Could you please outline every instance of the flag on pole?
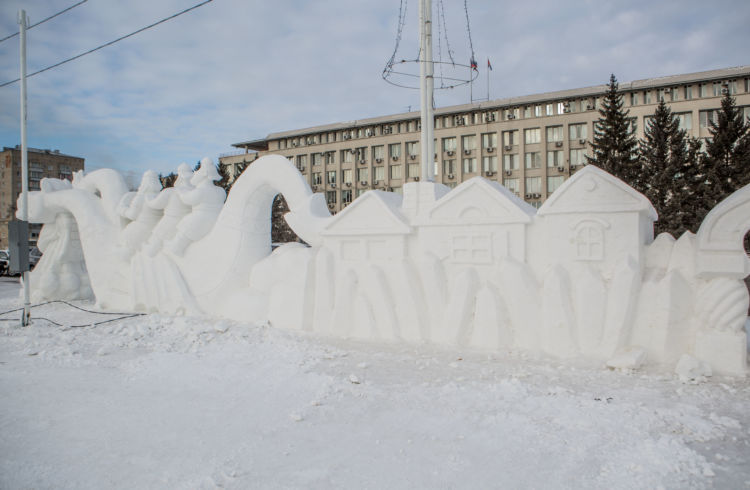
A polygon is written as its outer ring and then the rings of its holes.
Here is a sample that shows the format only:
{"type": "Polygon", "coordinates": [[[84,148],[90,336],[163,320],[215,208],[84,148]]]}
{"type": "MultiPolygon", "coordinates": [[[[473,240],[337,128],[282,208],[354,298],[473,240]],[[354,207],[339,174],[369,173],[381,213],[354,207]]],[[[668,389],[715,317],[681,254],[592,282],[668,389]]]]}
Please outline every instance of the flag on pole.
{"type": "Polygon", "coordinates": [[[490,71],[492,70],[492,66],[488,57],[487,62],[487,66],[490,71]]]}
{"type": "Polygon", "coordinates": [[[470,65],[473,70],[478,71],[478,65],[475,59],[472,57],[470,60],[470,65]]]}

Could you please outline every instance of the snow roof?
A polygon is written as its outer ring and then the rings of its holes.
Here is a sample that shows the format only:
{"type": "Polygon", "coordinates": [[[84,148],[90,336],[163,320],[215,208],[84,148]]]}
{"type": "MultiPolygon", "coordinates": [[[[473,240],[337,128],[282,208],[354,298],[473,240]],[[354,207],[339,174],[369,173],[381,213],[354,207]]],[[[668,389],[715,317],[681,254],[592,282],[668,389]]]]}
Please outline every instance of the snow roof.
{"type": "Polygon", "coordinates": [[[476,224],[529,223],[536,212],[535,208],[526,203],[506,188],[499,184],[481,177],[475,177],[462,183],[438,201],[433,206],[427,213],[428,221],[426,225],[455,223],[476,224]]]}
{"type": "Polygon", "coordinates": [[[605,171],[593,165],[588,165],[577,172],[552,194],[541,207],[538,212],[540,216],[556,214],[579,213],[645,212],[655,222],[658,217],[657,212],[647,198],[621,180],[605,171]]]}
{"type": "Polygon", "coordinates": [[[402,202],[402,196],[398,194],[376,190],[372,190],[365,193],[354,201],[343,210],[334,216],[321,233],[324,236],[333,236],[387,234],[408,234],[412,232],[412,228],[408,224],[406,218],[401,214],[400,209],[402,202]]]}

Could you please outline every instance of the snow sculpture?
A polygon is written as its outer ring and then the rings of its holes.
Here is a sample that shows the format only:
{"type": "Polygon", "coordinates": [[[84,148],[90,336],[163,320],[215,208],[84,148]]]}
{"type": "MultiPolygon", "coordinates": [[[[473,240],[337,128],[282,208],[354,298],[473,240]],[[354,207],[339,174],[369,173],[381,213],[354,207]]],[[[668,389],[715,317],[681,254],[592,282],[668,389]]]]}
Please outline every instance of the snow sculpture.
{"type": "Polygon", "coordinates": [[[216,218],[219,214],[226,195],[224,190],[215,186],[213,182],[221,179],[212,161],[208,157],[200,161],[200,166],[190,180],[191,188],[182,186],[177,189],[179,197],[184,205],[191,208],[189,214],[180,220],[177,226],[177,234],[169,243],[169,249],[178,256],[182,256],[186,248],[190,243],[201,239],[210,231],[216,218]]]}
{"type": "MultiPolygon", "coordinates": [[[[30,220],[50,224],[58,214],[72,213],[80,231],[81,243],[97,302],[103,307],[175,313],[194,312],[247,320],[268,320],[275,326],[336,336],[403,341],[424,341],[502,351],[518,349],[562,358],[585,357],[621,369],[633,369],[645,363],[673,367],[688,354],[720,374],[743,375],[747,371],[745,321],[749,297],[742,281],[750,269],[741,241],[750,226],[750,185],[736,192],[709,214],[697,234],[687,233],[677,240],[666,234],[652,237],[656,212],[646,198],[616,178],[591,165],[577,172],[552,195],[538,212],[502,186],[479,177],[463,183],[451,191],[440,183],[406,183],[403,195],[370,190],[332,218],[321,194],[313,194],[300,173],[282,156],[267,156],[256,161],[239,177],[222,207],[223,191],[213,186],[210,160],[204,160],[192,180],[196,188],[170,191],[192,209],[178,224],[176,236],[163,249],[154,244],[127,257],[118,256],[110,239],[124,226],[112,219],[112,203],[130,198],[109,194],[118,186],[86,183],[95,174],[77,179],[86,185],[30,193],[30,220]],[[291,211],[284,217],[297,234],[311,246],[288,244],[270,253],[270,209],[277,193],[284,194],[291,211]]],[[[163,241],[161,223],[150,235],[151,244],[163,241]]]]}
{"type": "Polygon", "coordinates": [[[177,226],[181,219],[190,212],[191,208],[182,202],[179,192],[188,190],[192,188],[190,181],[193,175],[191,167],[185,163],[181,163],[177,170],[177,178],[174,183],[174,187],[165,188],[155,197],[145,202],[147,207],[156,210],[163,210],[163,215],[153,230],[146,246],[147,253],[151,258],[160,250],[164,242],[174,237],[177,230],[177,226]]]}
{"type": "Polygon", "coordinates": [[[162,217],[162,210],[145,205],[148,201],[154,198],[161,191],[162,186],[157,174],[151,170],[144,172],[138,191],[134,195],[129,193],[121,203],[120,215],[130,221],[121,232],[120,242],[124,245],[126,257],[135,253],[149,237],[153,229],[162,217]]]}

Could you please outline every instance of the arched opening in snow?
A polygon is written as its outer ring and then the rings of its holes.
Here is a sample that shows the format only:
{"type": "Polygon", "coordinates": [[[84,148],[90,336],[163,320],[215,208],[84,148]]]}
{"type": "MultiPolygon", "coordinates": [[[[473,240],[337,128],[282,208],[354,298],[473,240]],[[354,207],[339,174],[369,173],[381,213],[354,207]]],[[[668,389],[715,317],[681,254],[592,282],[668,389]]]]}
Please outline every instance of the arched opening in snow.
{"type": "Polygon", "coordinates": [[[289,210],[287,203],[282,194],[277,194],[273,201],[271,212],[271,221],[272,225],[271,236],[272,246],[274,247],[285,243],[294,242],[303,242],[285,221],[284,216],[289,210]]]}

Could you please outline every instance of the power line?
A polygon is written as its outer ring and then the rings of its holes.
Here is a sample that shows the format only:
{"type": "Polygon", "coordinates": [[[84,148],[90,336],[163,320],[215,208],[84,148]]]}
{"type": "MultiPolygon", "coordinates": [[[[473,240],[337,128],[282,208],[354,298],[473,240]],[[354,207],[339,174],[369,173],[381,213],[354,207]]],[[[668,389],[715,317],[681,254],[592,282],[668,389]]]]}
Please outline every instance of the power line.
{"type": "MultiPolygon", "coordinates": [[[[205,1],[151,24],[126,35],[87,51],[27,75],[28,78],[52,69],[109,46],[163,23],[202,6],[213,1],[214,0],[205,0],[205,1]]],[[[7,86],[20,81],[20,77],[16,79],[0,84],[0,88],[7,86]]]]}
{"type": "MultiPolygon", "coordinates": [[[[80,5],[87,2],[89,0],[83,0],[67,8],[28,27],[27,26],[27,30],[37,26],[46,22],[66,12],[67,12],[80,5]]],[[[0,43],[19,35],[19,33],[17,32],[10,35],[0,39],[0,43]]]]}

